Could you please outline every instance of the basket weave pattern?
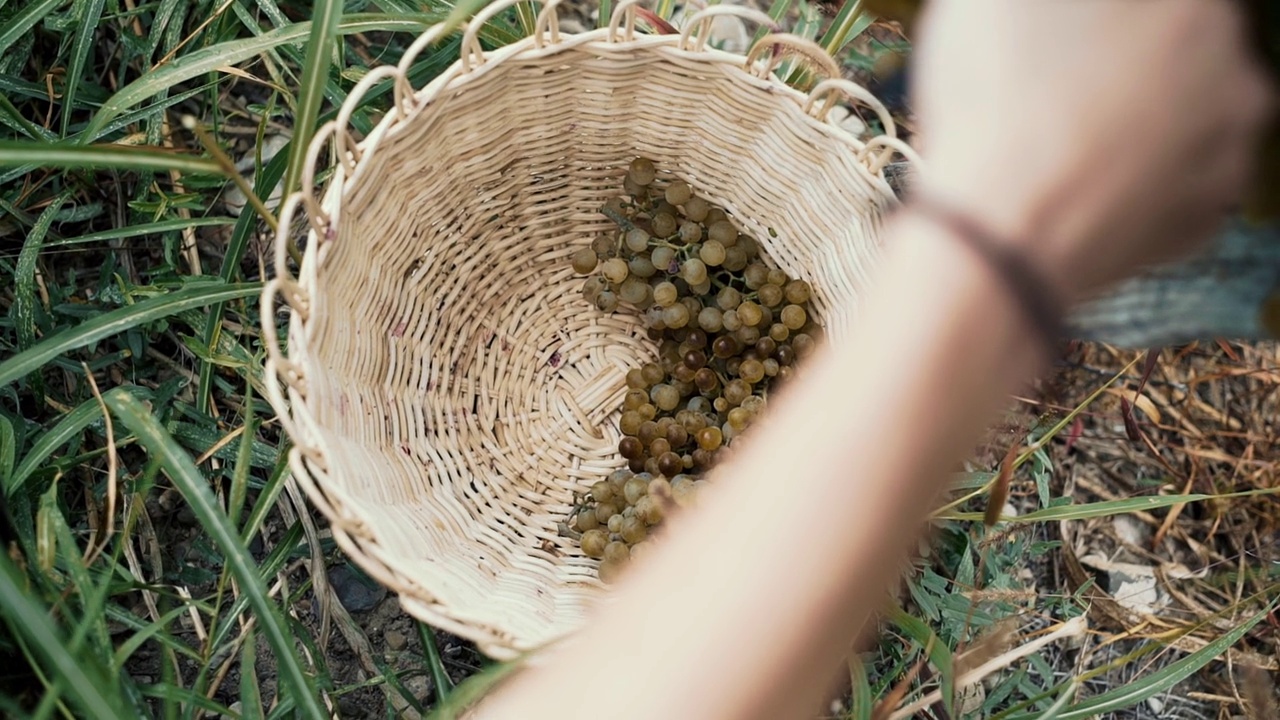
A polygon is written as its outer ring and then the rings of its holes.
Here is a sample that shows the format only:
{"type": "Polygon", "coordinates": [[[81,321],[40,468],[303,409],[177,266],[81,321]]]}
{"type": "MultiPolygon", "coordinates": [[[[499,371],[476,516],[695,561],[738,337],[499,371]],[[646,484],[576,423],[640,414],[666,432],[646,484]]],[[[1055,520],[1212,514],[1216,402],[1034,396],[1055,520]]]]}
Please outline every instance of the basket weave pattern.
{"type": "Polygon", "coordinates": [[[268,333],[271,398],[294,445],[292,474],[331,522],[336,541],[355,562],[397,593],[408,613],[475,642],[489,655],[504,659],[571,631],[601,594],[592,561],[556,529],[574,505],[575,494],[618,467],[616,414],[625,390],[624,373],[655,356],[656,348],[630,316],[600,314],[583,300],[568,257],[612,226],[598,209],[619,190],[629,159],[643,154],[724,208],[775,265],[812,283],[816,313],[837,342],[874,259],[881,218],[895,198],[879,171],[889,150],[910,151],[893,137],[889,115],[863,89],[840,79],[823,81],[807,96],[770,76],[781,56],[807,57],[811,42],[772,34],[746,58],[706,48],[695,33],[717,13],[760,14],[720,5],[693,17],[680,37],[636,34],[633,2],[619,5],[610,28],[577,35],[559,34],[552,1],[539,15],[538,34],[490,54],[481,53],[473,31],[505,4],[488,7],[467,26],[460,62],[416,93],[403,80],[409,62],[441,33],[435,27],[416,43],[400,66],[376,69],[355,89],[335,123],[323,128],[310,148],[303,192],[286,200],[276,250],[277,277],[264,292],[264,326],[274,330],[278,296],[290,308],[287,357],[268,333]],[[386,77],[396,80],[396,105],[379,126],[358,144],[344,127],[361,94],[386,77]],[[889,133],[866,144],[823,120],[827,109],[843,96],[879,112],[889,133]],[[287,274],[287,229],[301,204],[312,227],[298,277],[287,274]],[[339,161],[323,201],[310,194],[317,158],[330,143],[339,161]]]}

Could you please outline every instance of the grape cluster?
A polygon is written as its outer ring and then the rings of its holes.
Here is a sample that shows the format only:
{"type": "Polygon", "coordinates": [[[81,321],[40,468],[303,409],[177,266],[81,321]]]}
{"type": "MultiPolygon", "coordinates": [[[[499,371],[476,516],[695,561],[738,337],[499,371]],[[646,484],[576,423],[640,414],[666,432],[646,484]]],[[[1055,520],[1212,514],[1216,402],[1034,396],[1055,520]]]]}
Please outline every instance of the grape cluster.
{"type": "Polygon", "coordinates": [[[659,344],[658,359],[628,371],[619,428],[622,434],[618,450],[629,466],[595,485],[586,501],[577,508],[571,522],[587,555],[601,559],[600,577],[608,583],[671,508],[694,500],[701,479],[765,410],[770,389],[794,374],[796,363],[814,351],[822,333],[810,310],[811,286],[763,263],[756,240],[739,232],[725,211],[696,195],[686,181],[659,182],[653,161],[639,157],[630,164],[623,184],[626,196],[611,198],[601,210],[618,228],[571,255],[572,270],[586,277],[581,290],[585,300],[606,313],[626,307],[638,314],[649,338],[659,344]]]}

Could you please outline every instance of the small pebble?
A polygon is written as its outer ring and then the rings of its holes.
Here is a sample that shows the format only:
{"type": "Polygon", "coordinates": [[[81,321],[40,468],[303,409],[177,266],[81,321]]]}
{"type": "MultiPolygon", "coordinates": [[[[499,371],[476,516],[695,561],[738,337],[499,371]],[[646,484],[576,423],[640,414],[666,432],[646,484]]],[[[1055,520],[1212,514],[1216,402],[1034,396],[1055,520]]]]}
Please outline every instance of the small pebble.
{"type": "Polygon", "coordinates": [[[349,565],[344,564],[330,569],[329,579],[342,605],[350,612],[365,612],[377,606],[387,595],[387,589],[361,573],[349,565]]]}
{"type": "Polygon", "coordinates": [[[399,651],[404,649],[407,644],[407,637],[402,633],[395,630],[388,630],[384,636],[387,646],[394,651],[399,651]]]}

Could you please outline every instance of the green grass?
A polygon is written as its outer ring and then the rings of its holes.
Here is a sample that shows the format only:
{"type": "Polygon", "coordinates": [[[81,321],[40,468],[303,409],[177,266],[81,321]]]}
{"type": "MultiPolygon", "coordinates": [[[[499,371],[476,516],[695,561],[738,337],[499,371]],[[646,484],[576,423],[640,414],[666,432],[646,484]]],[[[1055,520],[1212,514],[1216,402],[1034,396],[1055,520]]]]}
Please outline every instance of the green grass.
{"type": "MultiPolygon", "coordinates": [[[[417,624],[407,662],[374,657],[360,680],[332,662],[334,639],[322,634],[316,610],[336,623],[347,646],[370,642],[362,628],[328,596],[314,597],[313,574],[343,559],[287,483],[287,442],[265,401],[257,298],[270,260],[262,250],[275,219],[249,207],[236,218],[219,201],[230,185],[225,157],[253,159],[247,185],[263,198],[279,183],[297,188],[305,143],[375,63],[394,63],[416,35],[435,21],[465,19],[484,3],[435,0],[319,1],[263,0],[34,0],[0,4],[0,409],[0,652],[0,712],[15,718],[187,718],[228,714],[235,702],[244,718],[319,717],[348,699],[391,718],[407,707],[451,714],[512,667],[446,657],[439,633],[417,624]],[[254,150],[283,128],[293,139],[270,161],[254,150]],[[429,693],[411,689],[419,678],[428,678],[429,693]],[[203,129],[196,135],[183,124],[189,116],[203,129]]],[[[925,654],[935,675],[908,683],[907,700],[939,687],[954,706],[955,665],[963,649],[1003,620],[1039,614],[1061,620],[1083,611],[1076,598],[1042,597],[1030,602],[969,601],[965,589],[1016,589],[1015,570],[1026,558],[1054,550],[1034,528],[1062,517],[1153,509],[1150,499],[1122,506],[1070,506],[1046,496],[1039,513],[1018,518],[1034,529],[988,547],[980,510],[990,478],[970,475],[957,483],[970,493],[944,512],[935,551],[916,566],[902,607],[889,618],[875,651],[851,664],[852,717],[866,718],[925,654]]],[[[1007,672],[983,710],[1013,717],[1069,716],[1141,701],[1209,660],[1199,653],[1124,695],[1075,704],[1074,682],[1054,684],[1024,670],[1007,672]]],[[[851,0],[830,19],[803,5],[803,33],[840,57],[872,20],[851,0]]],[[[488,48],[512,42],[528,32],[533,17],[524,8],[499,15],[480,32],[488,48]]],[[[415,86],[426,84],[458,56],[456,34],[421,55],[409,73],[415,86]]],[[[368,132],[391,100],[385,81],[366,94],[351,126],[368,132]]],[[[1044,487],[1050,470],[1044,457],[1029,457],[1044,487]]],[[[771,10],[780,19],[797,5],[779,0],[771,10]]],[[[1165,504],[1204,497],[1159,498],[1165,504]]]]}

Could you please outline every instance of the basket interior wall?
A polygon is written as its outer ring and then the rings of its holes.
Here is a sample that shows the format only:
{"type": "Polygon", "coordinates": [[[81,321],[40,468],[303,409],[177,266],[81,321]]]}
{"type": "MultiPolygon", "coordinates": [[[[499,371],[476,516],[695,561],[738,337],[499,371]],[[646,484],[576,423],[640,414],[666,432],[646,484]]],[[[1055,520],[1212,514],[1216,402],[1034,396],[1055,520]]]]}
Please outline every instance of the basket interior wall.
{"type": "Polygon", "coordinates": [[[851,151],[792,102],[760,102],[769,91],[734,67],[680,52],[632,49],[635,62],[619,63],[610,48],[594,45],[504,60],[466,78],[386,134],[362,163],[342,200],[337,233],[317,274],[307,340],[308,408],[328,449],[325,488],[373,530],[382,556],[423,585],[451,614],[525,638],[548,638],[574,624],[595,593],[593,565],[557,529],[573,503],[573,493],[618,466],[613,412],[622,400],[625,371],[650,357],[654,347],[627,318],[599,314],[584,304],[568,256],[612,225],[597,209],[619,189],[626,163],[637,154],[648,156],[733,213],[735,222],[758,240],[773,263],[813,283],[818,314],[837,334],[865,278],[883,198],[851,151]]]}

